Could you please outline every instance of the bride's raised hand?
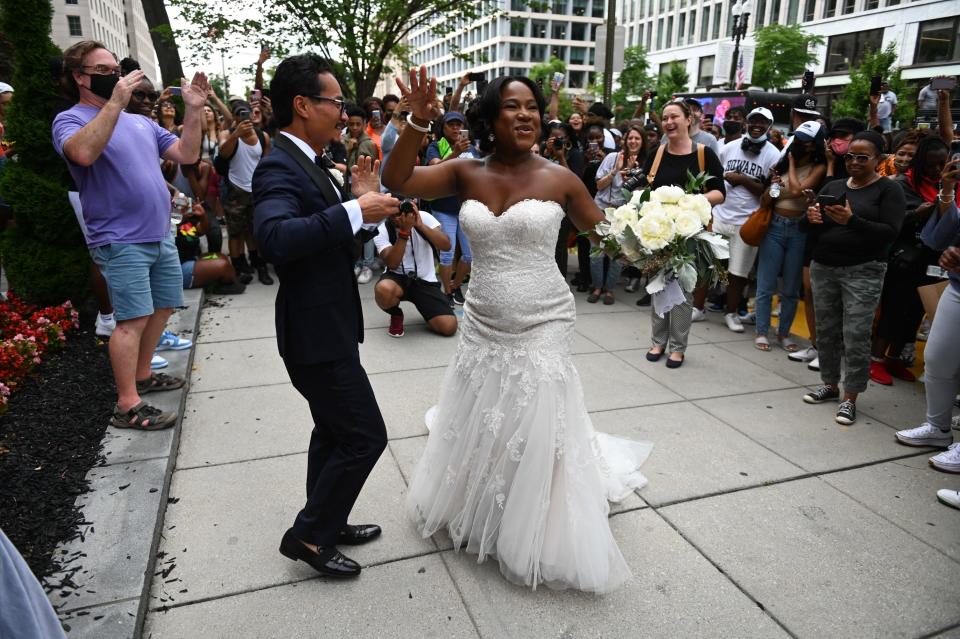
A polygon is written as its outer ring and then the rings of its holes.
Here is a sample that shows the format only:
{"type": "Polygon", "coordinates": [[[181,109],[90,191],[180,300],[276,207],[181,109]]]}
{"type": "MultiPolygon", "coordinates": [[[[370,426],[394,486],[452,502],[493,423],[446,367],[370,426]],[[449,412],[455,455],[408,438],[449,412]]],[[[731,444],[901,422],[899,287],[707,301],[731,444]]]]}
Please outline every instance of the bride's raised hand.
{"type": "Polygon", "coordinates": [[[413,116],[424,122],[432,121],[440,115],[440,111],[437,101],[436,94],[437,82],[435,78],[428,79],[425,65],[418,70],[413,68],[409,72],[409,85],[404,84],[402,80],[398,77],[396,81],[401,94],[408,101],[410,111],[413,116]]]}

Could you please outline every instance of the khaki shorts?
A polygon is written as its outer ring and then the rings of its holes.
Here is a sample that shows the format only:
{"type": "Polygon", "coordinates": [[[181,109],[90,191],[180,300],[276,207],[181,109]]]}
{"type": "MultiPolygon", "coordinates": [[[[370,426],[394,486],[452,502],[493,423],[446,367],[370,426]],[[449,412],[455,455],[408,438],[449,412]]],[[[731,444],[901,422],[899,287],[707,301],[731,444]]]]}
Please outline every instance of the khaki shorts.
{"type": "Polygon", "coordinates": [[[715,219],[712,227],[714,232],[724,236],[728,239],[730,256],[728,266],[729,274],[743,278],[748,278],[756,260],[759,251],[759,247],[750,246],[741,239],[739,231],[742,225],[730,224],[715,219]]]}

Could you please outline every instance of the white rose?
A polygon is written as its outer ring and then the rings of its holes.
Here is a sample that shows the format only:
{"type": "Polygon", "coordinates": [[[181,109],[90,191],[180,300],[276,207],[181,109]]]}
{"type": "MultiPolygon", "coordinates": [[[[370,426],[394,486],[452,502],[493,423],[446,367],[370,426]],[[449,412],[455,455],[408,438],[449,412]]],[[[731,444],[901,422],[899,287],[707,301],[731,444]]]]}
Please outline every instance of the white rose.
{"type": "Polygon", "coordinates": [[[659,201],[656,201],[651,199],[643,204],[640,210],[639,214],[640,218],[649,214],[664,214],[663,210],[662,205],[659,201]]]}
{"type": "Polygon", "coordinates": [[[691,195],[687,194],[680,198],[678,204],[682,209],[693,211],[697,213],[703,225],[705,226],[710,223],[712,206],[705,196],[701,194],[691,195]]]}
{"type": "Polygon", "coordinates": [[[613,218],[615,220],[623,220],[629,223],[637,221],[639,217],[636,208],[630,204],[626,204],[619,207],[614,211],[613,218]]]}
{"type": "Polygon", "coordinates": [[[682,208],[675,204],[663,204],[662,207],[663,212],[671,219],[675,219],[682,212],[682,208]]]}
{"type": "Polygon", "coordinates": [[[674,227],[673,222],[667,215],[660,213],[651,213],[641,218],[638,225],[638,235],[641,245],[648,250],[656,250],[661,249],[668,245],[674,236],[674,227]]]}
{"type": "Polygon", "coordinates": [[[624,231],[627,227],[629,225],[629,221],[624,219],[614,219],[610,225],[610,230],[612,234],[618,237],[618,240],[622,236],[624,231]]]}
{"type": "Polygon", "coordinates": [[[704,227],[699,216],[695,211],[682,210],[674,219],[674,225],[677,234],[685,238],[691,237],[701,231],[704,227]]]}
{"type": "Polygon", "coordinates": [[[636,206],[640,206],[640,200],[646,190],[642,189],[638,189],[632,193],[631,198],[629,204],[636,206]]]}
{"type": "Polygon", "coordinates": [[[677,203],[684,195],[684,191],[681,187],[675,186],[662,186],[653,191],[652,197],[663,203],[677,203]]]}

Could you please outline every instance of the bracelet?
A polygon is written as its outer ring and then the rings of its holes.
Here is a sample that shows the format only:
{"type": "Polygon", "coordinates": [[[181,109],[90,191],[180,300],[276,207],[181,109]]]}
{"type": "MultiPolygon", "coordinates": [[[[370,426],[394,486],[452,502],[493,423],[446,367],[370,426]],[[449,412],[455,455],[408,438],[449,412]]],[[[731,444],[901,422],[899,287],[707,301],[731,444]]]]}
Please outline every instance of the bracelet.
{"type": "Polygon", "coordinates": [[[411,233],[406,231],[398,230],[397,233],[398,237],[404,239],[410,239],[411,235],[411,233]]]}
{"type": "Polygon", "coordinates": [[[938,199],[941,203],[946,204],[952,203],[954,199],[955,191],[950,192],[945,194],[942,188],[938,193],[938,199]]]}
{"type": "Polygon", "coordinates": [[[426,134],[430,133],[430,129],[429,125],[424,127],[417,124],[413,122],[412,117],[412,113],[408,113],[406,120],[407,124],[412,128],[418,132],[426,134]]]}

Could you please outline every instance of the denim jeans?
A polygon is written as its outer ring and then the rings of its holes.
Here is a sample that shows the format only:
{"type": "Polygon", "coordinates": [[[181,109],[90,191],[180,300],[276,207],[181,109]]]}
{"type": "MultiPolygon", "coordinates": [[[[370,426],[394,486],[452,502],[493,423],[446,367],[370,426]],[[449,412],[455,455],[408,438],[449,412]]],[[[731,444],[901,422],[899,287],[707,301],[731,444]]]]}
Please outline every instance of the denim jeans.
{"type": "Polygon", "coordinates": [[[375,240],[371,239],[362,245],[362,256],[356,261],[355,266],[370,268],[374,267],[376,253],[374,241],[375,240]]]}
{"type": "Polygon", "coordinates": [[[606,292],[612,292],[616,283],[619,279],[623,266],[619,261],[613,260],[604,255],[590,257],[591,276],[592,286],[606,292]],[[606,277],[604,277],[604,271],[606,271],[606,277]]]}
{"type": "Polygon", "coordinates": [[[795,317],[798,303],[801,294],[804,250],[807,235],[799,230],[799,218],[787,218],[774,213],[767,232],[761,243],[757,271],[756,320],[756,331],[758,335],[767,335],[770,328],[771,304],[772,296],[776,292],[778,277],[782,270],[783,278],[780,299],[781,304],[778,334],[782,337],[787,337],[795,317]]]}
{"type": "Polygon", "coordinates": [[[438,220],[444,233],[450,240],[451,246],[449,251],[440,251],[439,256],[440,266],[452,266],[457,246],[460,246],[462,260],[468,264],[472,262],[472,253],[467,239],[460,224],[458,215],[439,211],[432,211],[432,215],[438,220]]]}

